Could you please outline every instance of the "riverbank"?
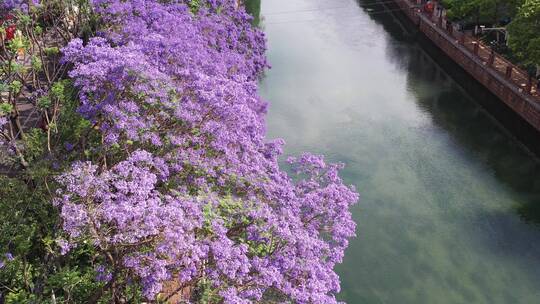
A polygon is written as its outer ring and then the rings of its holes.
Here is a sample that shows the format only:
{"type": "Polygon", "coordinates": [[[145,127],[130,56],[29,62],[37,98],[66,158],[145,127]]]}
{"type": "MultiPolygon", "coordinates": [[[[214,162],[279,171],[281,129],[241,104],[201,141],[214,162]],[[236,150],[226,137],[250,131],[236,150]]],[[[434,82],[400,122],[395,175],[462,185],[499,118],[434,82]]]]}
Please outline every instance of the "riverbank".
{"type": "MultiPolygon", "coordinates": [[[[441,53],[459,67],[459,69],[469,76],[459,82],[473,94],[477,96],[481,104],[493,114],[495,118],[534,153],[540,156],[540,110],[538,93],[534,87],[534,83],[527,83],[525,73],[493,52],[489,53],[486,47],[462,33],[458,32],[441,18],[434,17],[423,14],[416,4],[409,0],[394,0],[395,4],[401,9],[400,13],[408,19],[410,26],[414,26],[422,35],[423,39],[427,40],[442,52],[436,56],[441,62],[448,61],[441,58],[441,53]],[[477,83],[490,94],[480,91],[477,83]]],[[[451,66],[449,70],[455,70],[451,66]]]]}

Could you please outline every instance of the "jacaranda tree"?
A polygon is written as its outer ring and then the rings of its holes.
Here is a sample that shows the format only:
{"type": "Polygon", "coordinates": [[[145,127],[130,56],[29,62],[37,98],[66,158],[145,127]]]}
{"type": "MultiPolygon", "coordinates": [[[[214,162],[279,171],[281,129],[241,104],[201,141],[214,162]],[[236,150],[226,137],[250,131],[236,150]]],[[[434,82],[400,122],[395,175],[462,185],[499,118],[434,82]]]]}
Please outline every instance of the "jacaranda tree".
{"type": "Polygon", "coordinates": [[[56,178],[57,186],[52,204],[58,208],[62,231],[55,240],[62,254],[68,256],[79,249],[90,246],[93,253],[91,263],[99,283],[87,301],[126,302],[125,295],[141,289],[143,299],[166,301],[173,297],[196,303],[336,303],[335,295],[339,290],[339,279],[333,269],[342,259],[350,237],[354,236],[355,225],[348,210],[359,198],[354,188],[344,185],[338,174],[341,164],[326,164],[321,156],[306,154],[288,160],[296,176],[290,177],[277,165],[283,141],[266,141],[264,121],[267,105],[257,94],[257,83],[266,67],[264,34],[251,25],[251,17],[233,0],[168,1],[148,0],[94,0],[91,5],[100,18],[100,31],[87,41],[74,38],[62,51],[62,63],[70,68],[69,76],[78,92],[78,112],[88,124],[88,134],[64,144],[71,153],[79,156],[56,178]]]}

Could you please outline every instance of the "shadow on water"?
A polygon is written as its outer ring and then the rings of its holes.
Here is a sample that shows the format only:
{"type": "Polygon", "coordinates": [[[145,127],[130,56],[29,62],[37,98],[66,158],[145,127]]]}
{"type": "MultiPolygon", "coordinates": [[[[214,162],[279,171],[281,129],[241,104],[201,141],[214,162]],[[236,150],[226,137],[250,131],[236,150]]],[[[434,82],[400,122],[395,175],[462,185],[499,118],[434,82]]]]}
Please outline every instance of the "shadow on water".
{"type": "MultiPolygon", "coordinates": [[[[397,66],[406,71],[408,87],[422,109],[428,113],[435,124],[446,131],[449,136],[463,148],[473,153],[478,161],[483,163],[492,170],[496,178],[520,195],[515,211],[526,221],[540,225],[540,178],[540,161],[516,139],[516,132],[520,132],[523,128],[519,127],[510,131],[502,126],[497,120],[502,121],[505,126],[519,124],[518,117],[509,117],[507,109],[491,105],[503,103],[499,100],[458,67],[449,72],[448,67],[455,64],[431,43],[419,35],[415,35],[415,27],[401,13],[389,13],[387,14],[370,14],[372,19],[383,26],[394,41],[389,42],[387,52],[397,66]],[[444,89],[437,94],[423,94],[419,87],[426,83],[432,83],[444,89]],[[454,81],[448,81],[448,73],[454,81]],[[492,115],[497,117],[496,121],[492,115]]],[[[376,5],[377,1],[361,1],[357,4],[365,9],[369,7],[371,11],[394,10],[395,6],[376,5]]],[[[525,134],[530,134],[529,139],[535,146],[538,140],[537,135],[525,130],[525,134]]]]}

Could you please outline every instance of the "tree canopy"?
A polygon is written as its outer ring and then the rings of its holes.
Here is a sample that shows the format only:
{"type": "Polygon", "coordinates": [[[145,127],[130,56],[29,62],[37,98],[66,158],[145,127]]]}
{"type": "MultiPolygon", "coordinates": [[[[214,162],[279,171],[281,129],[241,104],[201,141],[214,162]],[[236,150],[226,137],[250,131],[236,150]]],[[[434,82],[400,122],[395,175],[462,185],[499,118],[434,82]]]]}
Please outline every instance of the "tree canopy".
{"type": "Polygon", "coordinates": [[[288,174],[278,162],[284,141],[266,139],[265,122],[267,103],[258,95],[257,84],[268,65],[265,58],[266,42],[263,32],[252,25],[252,17],[234,0],[94,0],[50,1],[4,1],[1,13],[5,18],[0,35],[1,77],[4,84],[0,89],[0,151],[15,169],[10,176],[0,176],[0,303],[132,303],[165,301],[174,295],[192,303],[336,303],[340,285],[334,266],[342,261],[349,240],[356,232],[350,209],[359,195],[338,176],[343,164],[327,164],[322,156],[305,154],[287,159],[292,173],[288,174]],[[39,114],[36,125],[25,125],[18,105],[27,103],[39,114]]]}
{"type": "Polygon", "coordinates": [[[512,49],[519,58],[526,63],[540,66],[540,0],[526,0],[519,8],[517,15],[508,27],[509,37],[509,44],[512,49]]]}
{"type": "Polygon", "coordinates": [[[448,17],[453,20],[469,20],[473,22],[488,22],[493,24],[497,24],[501,18],[510,17],[515,13],[517,7],[522,0],[443,0],[443,5],[448,9],[448,17]]]}
{"type": "Polygon", "coordinates": [[[470,22],[476,24],[488,23],[494,26],[506,26],[509,35],[508,44],[510,51],[507,55],[521,65],[525,65],[536,66],[540,65],[540,0],[443,0],[442,3],[446,7],[448,16],[450,20],[457,21],[470,22]]]}

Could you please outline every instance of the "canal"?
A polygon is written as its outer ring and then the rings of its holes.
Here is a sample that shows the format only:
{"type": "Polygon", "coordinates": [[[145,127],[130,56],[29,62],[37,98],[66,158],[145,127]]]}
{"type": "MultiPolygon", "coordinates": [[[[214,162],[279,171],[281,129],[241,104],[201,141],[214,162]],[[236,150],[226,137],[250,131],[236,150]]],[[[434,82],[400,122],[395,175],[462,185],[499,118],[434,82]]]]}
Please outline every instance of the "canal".
{"type": "Polygon", "coordinates": [[[286,156],[306,151],[327,155],[327,160],[344,162],[347,166],[343,173],[346,182],[355,185],[361,194],[361,202],[352,209],[357,225],[357,237],[351,241],[344,262],[337,269],[343,283],[339,298],[349,303],[433,304],[458,303],[540,303],[540,163],[503,128],[442,68],[436,55],[429,55],[407,27],[397,21],[387,8],[372,1],[336,0],[262,0],[260,23],[268,37],[268,57],[272,67],[260,84],[261,93],[270,104],[267,122],[270,138],[280,137],[286,140],[286,156]]]}

